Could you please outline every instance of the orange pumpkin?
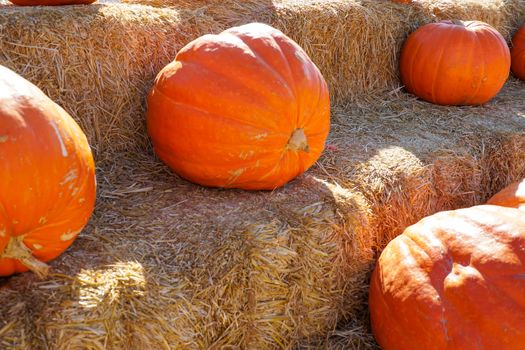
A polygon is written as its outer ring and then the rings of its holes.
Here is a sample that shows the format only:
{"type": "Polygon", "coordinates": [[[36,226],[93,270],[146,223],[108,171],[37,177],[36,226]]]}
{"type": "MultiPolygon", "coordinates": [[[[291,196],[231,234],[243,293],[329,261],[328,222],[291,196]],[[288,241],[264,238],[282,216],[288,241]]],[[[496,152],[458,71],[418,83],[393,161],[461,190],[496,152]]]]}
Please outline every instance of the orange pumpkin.
{"type": "Polygon", "coordinates": [[[408,91],[427,101],[442,105],[478,105],[488,102],[500,91],[509,75],[510,69],[510,52],[505,40],[494,28],[485,23],[477,21],[451,21],[447,20],[437,23],[433,23],[422,26],[408,37],[402,49],[400,60],[400,67],[401,79],[408,91]]]}
{"type": "Polygon", "coordinates": [[[8,0],[16,5],[21,6],[53,6],[72,5],[91,4],[97,0],[8,0]]]}
{"type": "Polygon", "coordinates": [[[73,242],[88,220],[93,210],[95,199],[95,169],[92,154],[85,136],[80,128],[70,116],[35,86],[5,67],[0,66],[0,163],[2,167],[0,174],[0,276],[6,276],[31,269],[43,277],[46,273],[48,267],[44,263],[57,257],[73,242]]]}
{"type": "Polygon", "coordinates": [[[525,210],[525,179],[520,182],[513,183],[496,194],[486,203],[488,204],[497,205],[507,207],[516,208],[520,209],[525,210]]]}
{"type": "Polygon", "coordinates": [[[483,205],[470,208],[437,213],[406,229],[404,233],[391,241],[382,253],[372,276],[369,299],[372,328],[378,342],[384,350],[412,350],[416,349],[451,350],[497,349],[514,350],[523,349],[525,342],[525,217],[520,210],[490,205],[483,205]]]}
{"type": "Polygon", "coordinates": [[[318,158],[323,150],[329,129],[329,98],[327,86],[320,72],[304,51],[292,40],[279,31],[265,24],[254,23],[227,30],[218,35],[206,35],[188,44],[177,54],[176,59],[159,73],[148,99],[147,126],[156,152],[160,158],[182,177],[199,184],[207,186],[249,189],[274,189],[283,185],[309,168],[318,158]]]}
{"type": "Polygon", "coordinates": [[[520,79],[525,80],[525,24],[519,28],[512,40],[511,59],[511,68],[514,75],[520,79]]]}

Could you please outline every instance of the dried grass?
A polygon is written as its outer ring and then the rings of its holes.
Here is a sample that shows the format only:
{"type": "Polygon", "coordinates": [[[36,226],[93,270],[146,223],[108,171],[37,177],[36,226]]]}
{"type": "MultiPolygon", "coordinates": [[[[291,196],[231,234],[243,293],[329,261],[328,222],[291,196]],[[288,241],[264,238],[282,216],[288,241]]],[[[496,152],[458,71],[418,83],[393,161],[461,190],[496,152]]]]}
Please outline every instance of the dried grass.
{"type": "MultiPolygon", "coordinates": [[[[399,91],[387,96],[375,96],[361,104],[342,105],[333,109],[333,129],[326,154],[312,171],[278,191],[257,193],[208,189],[192,185],[171,174],[151,153],[121,154],[119,160],[99,162],[100,195],[95,217],[71,250],[52,265],[55,273],[48,281],[36,282],[30,273],[12,278],[0,293],[4,300],[15,294],[16,299],[0,306],[0,312],[16,314],[18,323],[2,341],[14,339],[36,347],[45,345],[51,348],[68,349],[82,346],[93,349],[152,348],[220,348],[224,346],[264,349],[288,347],[370,349],[371,339],[366,323],[366,303],[367,277],[376,251],[406,226],[435,211],[479,203],[511,181],[524,176],[525,112],[523,83],[511,81],[495,101],[484,107],[440,107],[419,101],[399,91]],[[348,320],[351,326],[329,331],[348,320]]],[[[0,329],[16,319],[6,318],[0,329]]]]}
{"type": "MultiPolygon", "coordinates": [[[[402,232],[406,227],[435,212],[484,203],[490,196],[512,182],[525,177],[525,106],[521,102],[525,95],[525,83],[514,80],[510,80],[504,90],[495,100],[483,107],[443,107],[416,100],[412,96],[396,90],[387,95],[371,96],[370,100],[334,108],[335,119],[330,138],[330,149],[319,163],[316,171],[320,174],[329,174],[331,179],[344,188],[350,188],[363,194],[367,200],[369,208],[367,234],[372,233],[375,240],[374,250],[379,253],[390,240],[402,232]]],[[[317,339],[308,343],[301,343],[300,349],[377,349],[368,327],[368,313],[364,297],[360,306],[354,311],[347,323],[317,339]]]]}
{"type": "Polygon", "coordinates": [[[400,5],[388,0],[252,0],[247,1],[229,0],[123,0],[123,2],[147,4],[151,6],[181,8],[196,12],[214,19],[225,27],[256,21],[267,22],[284,32],[300,44],[319,67],[330,86],[332,99],[337,102],[350,99],[355,100],[359,99],[364,95],[378,91],[391,90],[399,85],[398,72],[398,58],[402,43],[407,36],[420,25],[442,19],[480,20],[495,26],[508,40],[518,25],[525,22],[525,5],[522,0],[418,0],[409,5],[400,5]]]}
{"type": "Polygon", "coordinates": [[[53,263],[54,275],[47,281],[38,281],[29,273],[3,281],[0,325],[0,347],[19,349],[141,349],[298,348],[370,349],[375,346],[367,328],[365,299],[368,275],[376,252],[408,225],[435,211],[480,203],[508,183],[525,175],[525,91],[523,83],[512,80],[494,101],[483,107],[438,107],[419,101],[397,89],[385,94],[377,92],[397,86],[395,63],[401,41],[416,24],[435,19],[433,10],[440,8],[440,16],[451,16],[470,7],[480,9],[475,15],[510,31],[521,16],[518,2],[493,1],[452,5],[422,1],[410,7],[379,1],[288,2],[261,8],[253,1],[231,11],[235,3],[226,0],[223,7],[209,5],[176,9],[131,5],[98,5],[58,8],[16,8],[9,5],[0,9],[0,64],[6,64],[37,84],[75,116],[97,150],[99,195],[96,212],[89,226],[66,254],[53,263]],[[144,131],[144,98],[158,69],[168,62],[183,44],[204,32],[217,32],[230,23],[241,23],[250,19],[266,19],[295,36],[322,68],[336,98],[329,147],[316,167],[283,189],[272,192],[250,192],[201,188],[177,178],[153,156],[144,131]]]}
{"type": "Polygon", "coordinates": [[[214,30],[216,22],[195,13],[165,9],[155,9],[137,5],[95,4],[88,6],[28,7],[5,6],[0,13],[0,63],[14,70],[35,83],[77,119],[100,157],[122,149],[142,149],[149,144],[144,133],[144,97],[158,71],[173,58],[178,50],[187,42],[203,34],[214,30]]]}
{"type": "MultiPolygon", "coordinates": [[[[244,348],[273,348],[279,344],[284,347],[299,339],[334,328],[343,315],[358,305],[349,301],[357,292],[361,293],[372,258],[371,239],[360,231],[365,225],[366,202],[357,195],[310,176],[304,177],[283,190],[270,193],[251,193],[200,188],[178,179],[150,154],[122,159],[117,164],[103,164],[99,174],[101,181],[100,199],[94,219],[75,244],[75,248],[53,265],[55,274],[48,280],[37,284],[29,274],[11,279],[7,288],[17,290],[23,285],[25,293],[20,294],[23,312],[29,313],[28,322],[17,326],[17,331],[25,330],[32,346],[42,346],[41,339],[46,337],[50,348],[63,349],[82,347],[98,349],[111,348],[185,348],[220,348],[227,345],[239,345],[244,348]]],[[[0,307],[3,311],[12,306],[9,302],[0,307]]]]}
{"type": "Polygon", "coordinates": [[[118,150],[134,148],[138,151],[148,144],[143,131],[144,94],[151,88],[153,79],[161,68],[173,59],[178,49],[193,39],[205,33],[216,33],[230,26],[255,21],[267,22],[282,30],[302,45],[320,68],[330,86],[332,99],[336,104],[350,100],[357,101],[372,93],[394,89],[398,86],[397,59],[400,48],[407,35],[421,24],[445,18],[480,19],[494,25],[508,38],[518,24],[525,21],[525,5],[522,0],[448,1],[420,0],[409,6],[374,0],[300,0],[251,0],[245,1],[221,0],[143,0],[148,4],[177,6],[170,8],[153,8],[148,6],[98,3],[88,6],[75,6],[36,8],[5,6],[0,13],[0,62],[39,84],[41,88],[79,120],[100,157],[118,150]]]}

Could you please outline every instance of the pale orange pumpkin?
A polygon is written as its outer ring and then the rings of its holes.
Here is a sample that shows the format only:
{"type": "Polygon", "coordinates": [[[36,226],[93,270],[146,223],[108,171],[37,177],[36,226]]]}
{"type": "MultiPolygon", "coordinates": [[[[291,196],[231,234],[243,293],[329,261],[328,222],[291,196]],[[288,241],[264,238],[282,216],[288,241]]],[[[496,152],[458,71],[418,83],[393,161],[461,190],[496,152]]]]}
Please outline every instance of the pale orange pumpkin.
{"type": "Polygon", "coordinates": [[[437,213],[422,220],[391,241],[382,253],[371,278],[369,304],[373,333],[383,350],[407,350],[422,349],[445,350],[467,350],[490,349],[522,350],[525,342],[525,216],[521,210],[491,205],[482,205],[465,209],[437,213]]]}
{"type": "Polygon", "coordinates": [[[436,23],[432,23],[422,26],[409,36],[403,46],[400,59],[400,67],[401,79],[408,91],[425,100],[439,105],[477,105],[485,103],[492,99],[502,88],[510,73],[510,52],[505,40],[497,30],[485,23],[477,21],[454,21],[447,20],[436,23]]]}
{"type": "Polygon", "coordinates": [[[0,174],[0,276],[6,276],[30,269],[42,276],[46,274],[47,266],[43,263],[54,259],[70,246],[89,219],[94,207],[96,182],[94,161],[85,135],[73,119],[59,106],[52,101],[38,88],[9,69],[0,66],[0,163],[2,167],[0,174]]]}
{"type": "Polygon", "coordinates": [[[525,179],[520,182],[516,182],[508,186],[490,198],[487,204],[497,205],[507,207],[516,208],[520,209],[525,210],[525,179]]]}
{"type": "Polygon", "coordinates": [[[179,175],[193,182],[208,186],[249,189],[274,189],[283,185],[306,170],[319,158],[329,131],[329,98],[327,86],[320,72],[304,51],[292,40],[276,29],[264,24],[253,23],[230,29],[218,35],[206,35],[188,44],[177,54],[176,59],[159,73],[148,99],[147,124],[154,148],[159,157],[179,175]]]}
{"type": "Polygon", "coordinates": [[[525,25],[522,25],[513,37],[512,39],[511,58],[511,67],[512,71],[516,77],[520,79],[525,80],[525,25]]]}

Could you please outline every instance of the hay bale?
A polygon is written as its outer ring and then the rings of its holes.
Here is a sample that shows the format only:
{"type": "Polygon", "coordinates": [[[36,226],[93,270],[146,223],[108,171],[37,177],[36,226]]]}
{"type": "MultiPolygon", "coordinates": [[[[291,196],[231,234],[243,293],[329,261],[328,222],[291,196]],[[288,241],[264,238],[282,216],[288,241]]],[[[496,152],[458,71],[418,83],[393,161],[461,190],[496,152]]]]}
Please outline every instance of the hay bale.
{"type": "Polygon", "coordinates": [[[402,43],[409,34],[421,25],[443,19],[481,20],[495,26],[508,40],[520,23],[525,22],[525,3],[520,0],[420,0],[408,5],[400,5],[391,1],[365,0],[252,0],[248,1],[228,0],[201,0],[197,1],[181,0],[123,0],[123,2],[145,4],[162,7],[182,8],[200,13],[214,19],[225,28],[254,21],[266,22],[281,30],[300,44],[319,67],[330,87],[332,99],[337,102],[350,99],[355,100],[369,93],[393,89],[399,85],[398,72],[398,58],[402,43]]]}
{"type": "Polygon", "coordinates": [[[399,50],[406,36],[419,25],[442,18],[455,17],[484,20],[494,25],[508,37],[518,23],[525,21],[525,4],[520,0],[455,1],[445,2],[425,0],[409,6],[374,0],[287,1],[253,0],[239,2],[235,0],[175,0],[171,1],[143,0],[150,4],[171,4],[178,8],[153,8],[148,6],[117,4],[95,4],[88,6],[67,6],[50,8],[5,6],[0,13],[0,63],[18,72],[31,81],[38,82],[43,90],[66,109],[81,124],[95,150],[98,160],[121,149],[133,149],[138,151],[148,144],[144,129],[144,97],[159,70],[173,59],[179,48],[202,34],[220,31],[230,26],[256,21],[267,22],[282,30],[302,45],[320,68],[329,84],[332,98],[336,104],[349,100],[356,101],[376,91],[391,90],[399,85],[397,69],[399,50]]]}
{"type": "Polygon", "coordinates": [[[478,203],[509,182],[525,174],[523,154],[525,122],[521,102],[525,96],[522,83],[511,81],[495,101],[483,107],[437,107],[417,100],[397,90],[389,94],[370,94],[396,85],[394,68],[398,49],[408,29],[421,21],[421,9],[380,2],[333,1],[276,6],[271,20],[281,20],[285,29],[296,23],[298,37],[322,67],[336,97],[330,146],[314,170],[280,190],[265,194],[207,189],[189,184],[169,172],[151,153],[144,127],[144,98],[158,69],[172,59],[180,45],[205,32],[218,32],[231,20],[244,22],[244,16],[269,16],[257,7],[245,13],[223,12],[223,18],[194,8],[174,9],[132,5],[100,5],[53,8],[29,8],[5,7],[0,10],[0,64],[6,64],[38,85],[76,117],[97,149],[99,194],[95,217],[70,250],[53,264],[55,274],[45,282],[36,281],[30,273],[10,278],[0,291],[1,305],[0,344],[13,348],[178,348],[218,348],[228,345],[264,349],[321,344],[332,335],[338,343],[371,344],[363,319],[368,275],[376,251],[406,226],[435,211],[478,203]],[[360,51],[345,50],[356,30],[344,26],[345,21],[366,25],[366,31],[356,33],[360,51]],[[330,333],[338,323],[348,320],[355,327],[330,333]],[[305,22],[324,18],[327,24],[314,26],[305,22]],[[387,62],[383,68],[368,63],[376,60],[387,62]],[[129,44],[121,39],[122,34],[131,38],[129,44]],[[369,72],[356,65],[367,63],[369,72]]]}
{"type": "Polygon", "coordinates": [[[80,124],[94,148],[99,159],[105,155],[123,149],[142,149],[149,144],[144,131],[144,96],[151,87],[153,79],[161,68],[173,59],[176,53],[186,42],[211,31],[217,25],[211,19],[189,12],[148,8],[137,5],[114,5],[95,4],[87,6],[36,7],[5,6],[0,11],[0,63],[16,71],[29,80],[38,83],[40,88],[70,113],[80,124]]]}
{"type": "MultiPolygon", "coordinates": [[[[379,253],[390,240],[399,234],[408,226],[438,211],[471,206],[483,203],[494,194],[512,182],[525,177],[525,109],[520,101],[525,97],[524,82],[511,79],[500,94],[490,103],[482,107],[443,107],[416,100],[410,95],[395,91],[389,96],[376,97],[367,102],[346,106],[339,113],[344,114],[335,124],[330,138],[335,148],[330,156],[322,158],[320,163],[344,188],[352,188],[366,197],[371,211],[368,216],[369,230],[373,232],[376,240],[375,250],[379,253]]],[[[302,348],[359,349],[376,349],[368,327],[368,316],[365,299],[361,307],[349,322],[312,343],[303,344],[302,348]]]]}
{"type": "MultiPolygon", "coordinates": [[[[214,190],[197,187],[178,179],[149,153],[139,157],[121,158],[117,164],[102,164],[99,173],[100,195],[96,214],[89,227],[76,242],[76,248],[52,264],[55,274],[47,281],[37,282],[28,274],[10,279],[7,290],[18,290],[20,283],[33,286],[19,293],[22,324],[17,325],[18,331],[23,330],[31,346],[40,347],[45,338],[49,347],[60,349],[81,347],[122,349],[127,347],[153,349],[167,347],[198,349],[238,344],[245,348],[272,348],[290,345],[299,339],[333,328],[358,302],[354,295],[361,295],[373,255],[371,238],[359,229],[365,227],[366,204],[362,197],[311,176],[305,176],[282,191],[259,193],[214,190]]],[[[0,306],[1,313],[12,306],[10,302],[0,306]]]]}
{"type": "MultiPolygon", "coordinates": [[[[139,155],[119,154],[118,161],[99,162],[100,195],[95,217],[70,250],[53,264],[55,274],[48,281],[36,282],[30,273],[12,278],[0,293],[3,297],[17,291],[17,300],[0,305],[0,313],[16,311],[20,320],[16,326],[17,335],[32,347],[47,346],[58,349],[85,346],[96,348],[204,348],[239,345],[243,348],[317,347],[332,339],[337,344],[370,344],[364,320],[367,279],[376,251],[406,226],[435,211],[479,203],[510,181],[525,176],[522,148],[525,143],[525,112],[522,106],[525,91],[521,82],[511,81],[495,101],[484,107],[440,107],[416,100],[411,96],[397,92],[389,96],[376,96],[368,102],[336,107],[333,111],[333,128],[327,152],[314,169],[282,189],[272,192],[250,192],[201,188],[177,178],[149,152],[139,155]],[[350,320],[354,328],[329,332],[343,320],[350,320]]],[[[13,320],[8,318],[0,322],[0,329],[13,320]]]]}

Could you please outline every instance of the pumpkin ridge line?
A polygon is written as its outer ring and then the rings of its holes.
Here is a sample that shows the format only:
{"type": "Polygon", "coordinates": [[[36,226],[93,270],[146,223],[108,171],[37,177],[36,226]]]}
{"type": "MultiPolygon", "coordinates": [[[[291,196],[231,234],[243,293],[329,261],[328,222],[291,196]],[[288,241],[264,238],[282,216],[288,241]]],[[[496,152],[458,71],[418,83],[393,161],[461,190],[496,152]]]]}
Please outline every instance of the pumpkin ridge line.
{"type": "MultiPolygon", "coordinates": [[[[218,72],[211,67],[204,64],[202,60],[198,61],[197,63],[183,59],[178,59],[178,62],[184,63],[184,65],[192,67],[192,69],[199,71],[206,70],[207,74],[218,77],[222,79],[230,84],[235,85],[235,87],[241,90],[245,90],[258,97],[257,101],[258,105],[264,107],[264,109],[270,110],[274,114],[278,114],[274,107],[268,108],[268,104],[261,105],[258,101],[262,98],[267,99],[266,96],[260,93],[263,89],[259,89],[253,88],[248,86],[245,81],[232,78],[236,76],[235,74],[231,75],[228,75],[222,72],[218,72]]],[[[160,87],[156,86],[155,88],[158,92],[159,88],[160,87]]],[[[214,94],[215,97],[219,94],[214,94]]],[[[294,94],[294,99],[296,98],[294,94]]],[[[166,96],[166,94],[163,95],[166,96]]]]}
{"type": "MultiPolygon", "coordinates": [[[[289,74],[289,78],[293,81],[294,81],[294,75],[287,57],[284,52],[283,48],[277,40],[272,36],[270,36],[273,41],[277,46],[279,48],[278,51],[281,56],[282,57],[286,67],[289,74]]],[[[299,115],[301,115],[301,111],[300,106],[301,101],[298,98],[299,95],[297,90],[296,83],[292,84],[292,89],[294,93],[294,99],[296,103],[296,108],[297,114],[295,117],[295,125],[297,125],[299,120],[299,115]]],[[[294,48],[297,49],[299,48],[294,48]]]]}
{"type": "Polygon", "coordinates": [[[160,89],[156,87],[154,91],[164,96],[171,104],[177,105],[184,106],[207,115],[213,118],[220,120],[226,121],[231,124],[232,123],[239,124],[237,125],[250,127],[256,129],[262,132],[267,132],[269,129],[272,133],[285,136],[289,135],[285,133],[280,131],[275,130],[272,128],[264,129],[253,124],[244,121],[240,121],[233,116],[227,115],[220,115],[209,111],[200,107],[195,106],[191,104],[186,103],[177,101],[167,94],[160,89]]]}
{"type": "Polygon", "coordinates": [[[457,25],[453,24],[449,28],[446,39],[446,44],[442,44],[441,50],[439,56],[437,63],[437,67],[435,67],[434,72],[434,76],[432,80],[431,95],[431,99],[435,101],[436,100],[435,95],[436,84],[440,71],[443,61],[443,57],[446,47],[447,49],[450,45],[449,44],[453,36],[451,35],[457,25]]]}
{"type": "MultiPolygon", "coordinates": [[[[301,128],[304,129],[306,125],[310,124],[311,121],[313,117],[318,115],[321,113],[317,113],[322,106],[320,106],[321,98],[325,89],[328,90],[324,83],[320,78],[321,75],[320,72],[318,76],[316,73],[316,81],[317,79],[316,89],[318,93],[317,101],[314,105],[314,109],[309,115],[304,117],[303,123],[299,123],[299,119],[303,116],[302,114],[298,115],[298,123],[297,128],[301,128]]],[[[329,93],[327,90],[327,94],[329,95],[329,93]]]]}
{"type": "MultiPolygon", "coordinates": [[[[405,236],[410,239],[430,261],[432,261],[432,267],[433,271],[436,265],[434,261],[430,255],[424,247],[410,235],[406,234],[405,236]]],[[[450,254],[449,250],[442,243],[441,246],[445,252],[445,255],[449,257],[452,261],[454,264],[454,260],[452,254],[450,254]]],[[[441,298],[442,298],[442,294],[432,283],[432,281],[429,277],[429,279],[431,283],[430,284],[439,296],[441,298]]],[[[452,270],[452,266],[451,266],[447,268],[448,272],[447,273],[441,281],[440,281],[443,287],[443,285],[444,279],[449,275],[452,270]]],[[[432,234],[432,237],[437,240],[435,234],[432,234]]],[[[412,232],[407,232],[410,233],[412,232]]]]}
{"type": "MultiPolygon", "coordinates": [[[[258,50],[256,50],[247,44],[242,37],[233,35],[231,32],[226,31],[227,34],[241,41],[246,48],[248,50],[251,52],[256,60],[263,65],[279,80],[289,93],[291,98],[296,99],[295,92],[292,90],[290,81],[284,79],[278,71],[273,67],[260,55],[258,50]]],[[[266,38],[271,37],[270,35],[266,38]]]]}
{"type": "MultiPolygon", "coordinates": [[[[475,92],[464,102],[468,105],[477,95],[481,87],[485,73],[485,59],[484,55],[480,55],[483,62],[482,69],[483,74],[480,76],[480,80],[475,92]]],[[[479,45],[479,47],[482,47],[482,44],[477,32],[472,32],[474,33],[476,40],[479,45]]]]}

